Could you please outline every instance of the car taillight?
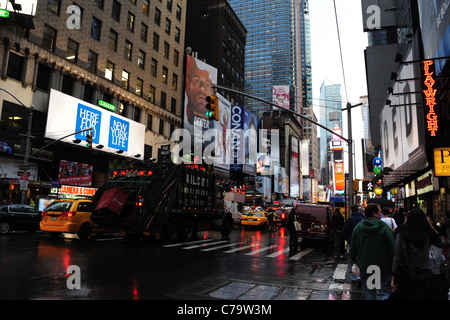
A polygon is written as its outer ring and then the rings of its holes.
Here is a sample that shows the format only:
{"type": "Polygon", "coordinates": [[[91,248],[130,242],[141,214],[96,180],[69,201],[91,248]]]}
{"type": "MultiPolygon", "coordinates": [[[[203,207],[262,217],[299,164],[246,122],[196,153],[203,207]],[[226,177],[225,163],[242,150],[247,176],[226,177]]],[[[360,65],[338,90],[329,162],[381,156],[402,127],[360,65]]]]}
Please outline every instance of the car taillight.
{"type": "Polygon", "coordinates": [[[44,217],[48,215],[48,212],[47,211],[43,211],[41,214],[43,218],[44,217]]]}
{"type": "Polygon", "coordinates": [[[285,219],[285,213],[282,213],[281,215],[281,219],[285,219]]]}
{"type": "Polygon", "coordinates": [[[61,217],[70,217],[68,218],[75,216],[76,212],[69,211],[67,212],[63,212],[61,213],[61,217]]]}

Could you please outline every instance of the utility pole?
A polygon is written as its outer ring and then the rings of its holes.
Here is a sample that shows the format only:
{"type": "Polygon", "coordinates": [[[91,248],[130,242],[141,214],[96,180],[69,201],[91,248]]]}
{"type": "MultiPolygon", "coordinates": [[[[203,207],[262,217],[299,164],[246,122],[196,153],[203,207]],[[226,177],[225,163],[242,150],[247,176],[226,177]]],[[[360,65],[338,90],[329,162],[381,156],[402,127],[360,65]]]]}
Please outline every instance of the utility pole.
{"type": "Polygon", "coordinates": [[[28,190],[28,178],[26,182],[22,180],[23,176],[27,175],[27,171],[29,168],[29,164],[28,159],[30,154],[31,148],[30,140],[31,136],[32,123],[33,113],[34,106],[32,104],[29,110],[28,127],[26,137],[25,154],[25,158],[23,162],[23,166],[25,169],[23,174],[21,178],[22,181],[20,187],[21,185],[21,203],[24,204],[26,203],[26,197],[28,190]]]}

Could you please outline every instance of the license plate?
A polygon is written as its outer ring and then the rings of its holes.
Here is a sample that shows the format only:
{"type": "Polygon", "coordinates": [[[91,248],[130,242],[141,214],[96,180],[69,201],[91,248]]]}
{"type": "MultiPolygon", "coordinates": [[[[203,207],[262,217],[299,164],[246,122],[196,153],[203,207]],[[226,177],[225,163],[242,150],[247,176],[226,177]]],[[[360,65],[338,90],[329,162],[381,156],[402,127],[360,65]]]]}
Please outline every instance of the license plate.
{"type": "Polygon", "coordinates": [[[319,225],[314,225],[313,228],[316,229],[320,229],[323,228],[319,225]]]}
{"type": "Polygon", "coordinates": [[[256,221],[256,219],[250,219],[252,218],[248,219],[250,221],[256,221]]]}
{"type": "Polygon", "coordinates": [[[52,221],[56,221],[57,219],[57,217],[56,216],[52,216],[51,219],[52,221]]]}

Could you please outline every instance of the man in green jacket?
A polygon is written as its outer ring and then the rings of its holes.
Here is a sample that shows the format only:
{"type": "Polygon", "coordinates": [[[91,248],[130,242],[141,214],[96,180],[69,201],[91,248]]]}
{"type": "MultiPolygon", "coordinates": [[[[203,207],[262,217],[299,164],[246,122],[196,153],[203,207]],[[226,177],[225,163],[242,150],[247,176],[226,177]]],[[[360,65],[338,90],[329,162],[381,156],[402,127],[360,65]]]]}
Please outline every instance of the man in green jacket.
{"type": "Polygon", "coordinates": [[[366,219],[361,221],[355,228],[353,232],[350,251],[350,255],[352,259],[360,269],[360,274],[366,300],[376,300],[376,290],[380,288],[381,299],[384,300],[390,297],[391,289],[390,283],[392,264],[395,248],[395,239],[392,229],[385,223],[381,220],[382,212],[378,204],[369,204],[365,210],[366,219]]]}

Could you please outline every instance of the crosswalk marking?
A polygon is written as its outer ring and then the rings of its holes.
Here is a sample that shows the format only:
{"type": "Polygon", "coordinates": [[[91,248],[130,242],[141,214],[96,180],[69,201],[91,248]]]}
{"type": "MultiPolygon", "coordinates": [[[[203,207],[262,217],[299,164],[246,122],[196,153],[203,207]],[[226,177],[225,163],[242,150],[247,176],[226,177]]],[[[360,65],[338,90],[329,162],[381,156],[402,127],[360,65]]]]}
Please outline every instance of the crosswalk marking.
{"type": "Polygon", "coordinates": [[[278,246],[279,245],[272,245],[265,247],[255,250],[254,250],[250,252],[245,254],[246,255],[254,255],[264,251],[266,251],[278,246]]]}
{"type": "Polygon", "coordinates": [[[289,260],[299,260],[299,259],[313,251],[315,249],[307,249],[303,251],[300,251],[302,252],[296,254],[289,258],[289,260]]]}
{"type": "Polygon", "coordinates": [[[243,243],[245,242],[241,242],[239,243],[231,243],[224,245],[216,247],[206,249],[202,249],[201,251],[205,251],[206,252],[215,250],[224,248],[233,246],[242,244],[243,243]]]}
{"type": "Polygon", "coordinates": [[[256,247],[256,244],[253,244],[249,245],[233,249],[226,251],[222,252],[225,253],[231,253],[243,250],[254,247],[255,245],[256,247]]]}
{"type": "Polygon", "coordinates": [[[219,244],[224,243],[228,243],[228,241],[224,240],[226,241],[220,241],[212,243],[205,243],[197,245],[195,245],[181,248],[186,250],[193,249],[203,247],[205,247],[219,244]]]}
{"type": "MultiPolygon", "coordinates": [[[[290,250],[290,248],[277,248],[281,246],[280,244],[274,244],[266,246],[262,243],[257,242],[242,246],[240,246],[246,242],[236,242],[230,243],[228,240],[218,241],[221,238],[213,238],[190,242],[186,242],[167,245],[161,246],[167,248],[181,246],[183,250],[188,250],[202,248],[200,251],[207,252],[237,246],[236,248],[232,248],[228,250],[222,252],[222,253],[229,254],[250,249],[250,252],[245,253],[245,255],[253,256],[261,253],[275,248],[275,251],[265,256],[265,257],[270,258],[275,258],[281,255],[288,253],[290,250]]],[[[310,248],[311,249],[306,249],[296,254],[288,259],[292,261],[297,261],[314,250],[310,248]]]]}
{"type": "Polygon", "coordinates": [[[342,280],[346,278],[346,276],[348,265],[346,264],[338,264],[333,275],[333,278],[338,280],[342,280]]]}
{"type": "Polygon", "coordinates": [[[285,248],[285,249],[277,251],[273,253],[266,256],[266,257],[273,258],[274,258],[291,250],[289,249],[291,248],[285,248]]]}
{"type": "Polygon", "coordinates": [[[182,246],[188,244],[192,244],[208,242],[213,241],[220,239],[221,238],[212,238],[210,239],[205,239],[196,241],[188,242],[177,243],[168,245],[163,245],[162,247],[168,248],[171,247],[182,246]]]}

